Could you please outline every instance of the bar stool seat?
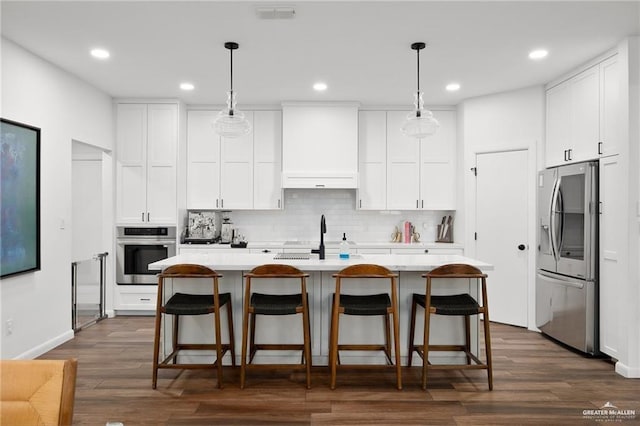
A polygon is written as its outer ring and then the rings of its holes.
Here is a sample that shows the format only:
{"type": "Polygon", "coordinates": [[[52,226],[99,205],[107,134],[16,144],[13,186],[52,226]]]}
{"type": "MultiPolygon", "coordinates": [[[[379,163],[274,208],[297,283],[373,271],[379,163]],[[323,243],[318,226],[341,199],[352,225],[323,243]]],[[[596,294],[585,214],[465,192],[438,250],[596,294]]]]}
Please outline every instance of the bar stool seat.
{"type": "Polygon", "coordinates": [[[487,275],[471,265],[461,264],[450,264],[441,266],[422,276],[426,279],[426,294],[413,294],[410,322],[409,341],[408,366],[412,366],[412,357],[414,350],[422,359],[422,388],[426,390],[427,378],[427,372],[431,369],[487,369],[489,390],[493,390],[492,362],[486,281],[487,275]],[[465,339],[464,344],[444,344],[434,345],[429,342],[431,314],[464,317],[465,339]],[[480,281],[481,286],[482,305],[468,293],[449,295],[432,295],[432,282],[441,279],[456,279],[458,278],[480,281]],[[483,320],[485,351],[486,362],[484,362],[471,351],[471,333],[470,316],[483,314],[483,320]],[[466,364],[431,364],[429,357],[430,351],[462,351],[466,357],[466,364]],[[414,343],[417,305],[425,309],[423,344],[414,343]]]}
{"type": "Polygon", "coordinates": [[[244,299],[241,373],[240,388],[244,389],[247,369],[272,369],[277,367],[281,368],[306,369],[306,386],[308,390],[311,386],[311,345],[308,297],[306,286],[306,280],[310,275],[290,265],[276,264],[264,264],[256,267],[244,275],[245,279],[245,294],[244,299]],[[301,314],[302,318],[303,337],[303,343],[255,343],[256,323],[256,316],[261,315],[280,316],[301,314]],[[258,350],[290,350],[302,352],[300,365],[266,364],[251,364],[258,350]],[[284,283],[284,281],[297,282],[300,287],[300,293],[292,294],[280,294],[252,292],[252,286],[265,283],[269,280],[277,280],[279,285],[284,283]]]}
{"type": "Polygon", "coordinates": [[[222,276],[215,271],[202,265],[186,264],[178,264],[167,268],[158,275],[158,293],[156,307],[152,384],[152,389],[157,388],[158,369],[217,369],[218,388],[222,388],[223,384],[222,369],[222,358],[229,351],[231,356],[232,365],[235,366],[234,338],[232,305],[230,293],[219,293],[219,280],[222,276]],[[215,336],[215,342],[199,343],[181,343],[180,338],[180,317],[186,315],[192,316],[213,314],[213,325],[215,336]],[[186,279],[211,279],[212,285],[212,294],[196,294],[176,292],[165,302],[165,279],[186,279]],[[172,351],[161,362],[159,358],[162,319],[167,315],[173,315],[172,338],[172,351]],[[177,363],[178,357],[182,350],[199,351],[215,351],[216,360],[212,363],[177,363]],[[229,343],[222,343],[220,320],[220,310],[225,306],[227,310],[227,315],[229,343]]]}

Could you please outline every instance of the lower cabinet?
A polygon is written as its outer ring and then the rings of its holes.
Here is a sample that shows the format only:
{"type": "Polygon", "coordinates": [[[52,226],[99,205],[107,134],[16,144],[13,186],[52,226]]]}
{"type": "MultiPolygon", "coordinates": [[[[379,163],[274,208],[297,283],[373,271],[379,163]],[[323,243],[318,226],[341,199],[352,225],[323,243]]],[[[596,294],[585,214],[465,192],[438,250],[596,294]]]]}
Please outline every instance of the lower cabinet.
{"type": "Polygon", "coordinates": [[[155,312],[157,296],[157,286],[153,285],[115,285],[114,304],[114,309],[118,314],[118,311],[123,311],[127,313],[141,312],[145,312],[152,316],[155,312]]]}

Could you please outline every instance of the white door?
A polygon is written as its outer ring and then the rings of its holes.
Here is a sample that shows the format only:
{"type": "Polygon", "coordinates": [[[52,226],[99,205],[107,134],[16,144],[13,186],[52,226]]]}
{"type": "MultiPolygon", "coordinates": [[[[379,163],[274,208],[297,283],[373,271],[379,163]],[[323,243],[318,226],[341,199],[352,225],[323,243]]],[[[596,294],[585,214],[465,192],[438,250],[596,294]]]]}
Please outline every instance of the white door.
{"type": "Polygon", "coordinates": [[[477,154],[476,159],[477,174],[476,183],[476,257],[494,265],[494,270],[489,272],[488,283],[489,320],[523,327],[527,327],[528,293],[528,245],[527,236],[528,210],[528,189],[527,184],[528,154],[526,150],[477,154]]]}

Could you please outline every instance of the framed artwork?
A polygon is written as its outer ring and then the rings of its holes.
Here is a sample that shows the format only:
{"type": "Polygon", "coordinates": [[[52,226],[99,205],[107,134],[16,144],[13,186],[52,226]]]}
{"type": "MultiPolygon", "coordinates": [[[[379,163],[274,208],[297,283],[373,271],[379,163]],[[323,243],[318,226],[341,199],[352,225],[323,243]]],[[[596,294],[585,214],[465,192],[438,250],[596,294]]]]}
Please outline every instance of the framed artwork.
{"type": "Polygon", "coordinates": [[[0,278],[7,277],[41,269],[40,248],[40,128],[0,118],[0,191],[1,195],[0,208],[0,278]]]}

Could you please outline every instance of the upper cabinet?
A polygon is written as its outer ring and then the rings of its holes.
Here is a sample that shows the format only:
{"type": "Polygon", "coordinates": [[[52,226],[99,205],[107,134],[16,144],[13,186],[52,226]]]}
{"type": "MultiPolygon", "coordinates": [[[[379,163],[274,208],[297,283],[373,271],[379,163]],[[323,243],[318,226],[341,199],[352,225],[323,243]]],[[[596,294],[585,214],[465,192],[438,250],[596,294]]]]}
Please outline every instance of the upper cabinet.
{"type": "Polygon", "coordinates": [[[440,123],[440,127],[434,135],[423,139],[416,139],[403,135],[400,129],[409,111],[388,111],[387,118],[387,209],[410,210],[422,209],[429,210],[455,210],[456,188],[455,158],[456,150],[456,120],[455,111],[435,111],[434,115],[440,123]]]}
{"type": "Polygon", "coordinates": [[[454,111],[437,111],[433,113],[440,123],[440,127],[435,135],[420,140],[404,136],[400,129],[409,111],[361,111],[359,115],[359,185],[357,207],[363,210],[417,210],[455,210],[455,180],[456,128],[454,111]]]}
{"type": "Polygon", "coordinates": [[[283,103],[282,159],[282,180],[284,188],[357,188],[358,148],[358,105],[354,103],[301,103],[283,103]]]}
{"type": "Polygon", "coordinates": [[[117,222],[124,224],[148,223],[161,224],[175,224],[177,215],[176,170],[176,163],[178,140],[178,103],[145,104],[141,103],[117,103],[116,108],[117,132],[116,136],[117,180],[117,222]]]}
{"type": "Polygon", "coordinates": [[[282,205],[282,189],[281,180],[282,158],[282,111],[254,111],[254,138],[253,209],[280,209],[282,205]]]}
{"type": "Polygon", "coordinates": [[[618,72],[617,54],[610,58],[585,70],[571,78],[547,90],[546,103],[546,165],[551,166],[594,159],[603,156],[617,153],[619,127],[617,121],[620,96],[620,80],[618,72]]]}
{"type": "Polygon", "coordinates": [[[359,111],[359,129],[358,133],[359,145],[359,165],[358,208],[364,210],[386,210],[387,190],[386,184],[387,170],[386,111],[359,111]]]}
{"type": "Polygon", "coordinates": [[[213,123],[217,115],[217,111],[192,110],[187,113],[187,209],[279,209],[281,204],[280,169],[280,111],[246,111],[245,116],[252,124],[252,130],[249,134],[236,138],[226,138],[218,136],[213,130],[213,123]]]}

